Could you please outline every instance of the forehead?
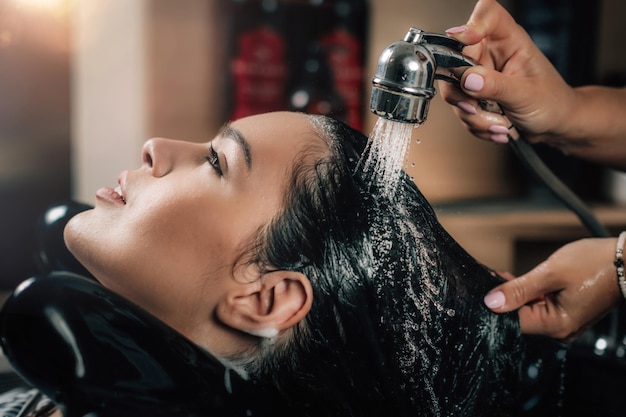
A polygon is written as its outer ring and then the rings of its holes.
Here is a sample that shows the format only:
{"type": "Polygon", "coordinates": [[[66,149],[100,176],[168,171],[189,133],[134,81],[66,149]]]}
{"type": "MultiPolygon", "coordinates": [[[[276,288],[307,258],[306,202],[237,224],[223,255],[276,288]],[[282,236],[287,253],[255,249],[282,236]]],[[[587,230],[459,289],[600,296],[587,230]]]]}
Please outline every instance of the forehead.
{"type": "Polygon", "coordinates": [[[247,117],[236,121],[232,123],[233,127],[240,131],[251,141],[287,140],[298,141],[304,139],[312,140],[311,135],[316,136],[313,127],[306,116],[302,114],[289,112],[276,112],[247,117]]]}

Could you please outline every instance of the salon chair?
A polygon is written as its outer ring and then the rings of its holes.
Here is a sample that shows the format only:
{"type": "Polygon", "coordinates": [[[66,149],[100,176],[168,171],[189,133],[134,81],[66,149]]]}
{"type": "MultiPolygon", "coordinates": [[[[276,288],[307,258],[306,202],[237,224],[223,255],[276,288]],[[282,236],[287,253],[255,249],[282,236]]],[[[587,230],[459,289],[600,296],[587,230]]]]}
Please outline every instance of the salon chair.
{"type": "Polygon", "coordinates": [[[23,282],[7,300],[0,313],[0,344],[13,369],[29,385],[35,387],[59,405],[65,417],[218,416],[263,416],[261,396],[255,386],[211,355],[147,312],[98,284],[67,250],[63,242],[62,231],[70,217],[90,207],[74,203],[51,208],[43,217],[40,225],[37,251],[42,273],[23,282]]]}

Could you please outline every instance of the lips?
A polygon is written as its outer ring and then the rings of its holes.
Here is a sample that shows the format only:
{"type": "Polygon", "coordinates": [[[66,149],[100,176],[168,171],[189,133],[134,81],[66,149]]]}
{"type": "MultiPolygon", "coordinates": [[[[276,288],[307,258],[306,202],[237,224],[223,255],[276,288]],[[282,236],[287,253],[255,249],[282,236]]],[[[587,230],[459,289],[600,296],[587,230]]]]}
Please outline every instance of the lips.
{"type": "Polygon", "coordinates": [[[103,201],[107,203],[119,205],[125,205],[125,200],[116,190],[111,187],[102,187],[96,191],[96,196],[97,200],[103,201]]]}
{"type": "Polygon", "coordinates": [[[126,179],[128,172],[124,170],[120,175],[118,179],[119,184],[116,188],[108,187],[102,187],[96,191],[96,198],[101,201],[111,204],[120,205],[126,205],[126,179]]]}

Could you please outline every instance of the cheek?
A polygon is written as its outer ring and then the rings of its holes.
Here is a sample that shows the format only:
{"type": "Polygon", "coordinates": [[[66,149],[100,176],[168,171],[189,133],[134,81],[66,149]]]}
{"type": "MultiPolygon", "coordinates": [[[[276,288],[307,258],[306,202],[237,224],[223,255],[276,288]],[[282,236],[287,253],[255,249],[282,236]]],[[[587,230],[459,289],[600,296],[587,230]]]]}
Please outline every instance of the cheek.
{"type": "Polygon", "coordinates": [[[181,257],[193,257],[195,253],[203,254],[206,260],[207,252],[214,248],[227,249],[236,239],[232,232],[238,222],[228,217],[228,208],[205,197],[192,194],[186,194],[174,199],[154,199],[140,209],[133,212],[128,219],[128,227],[133,230],[137,245],[146,248],[151,248],[155,250],[169,252],[170,256],[181,257]]]}

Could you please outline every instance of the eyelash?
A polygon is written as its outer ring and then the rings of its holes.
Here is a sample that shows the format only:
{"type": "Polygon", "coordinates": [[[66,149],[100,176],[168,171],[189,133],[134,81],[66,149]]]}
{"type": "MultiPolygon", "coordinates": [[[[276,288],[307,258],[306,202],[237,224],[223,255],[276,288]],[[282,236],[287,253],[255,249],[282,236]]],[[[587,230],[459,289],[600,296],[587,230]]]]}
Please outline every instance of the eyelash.
{"type": "Polygon", "coordinates": [[[212,143],[210,145],[210,156],[205,157],[208,163],[209,163],[218,174],[219,176],[223,176],[223,172],[220,166],[218,153],[214,150],[212,143]]]}

